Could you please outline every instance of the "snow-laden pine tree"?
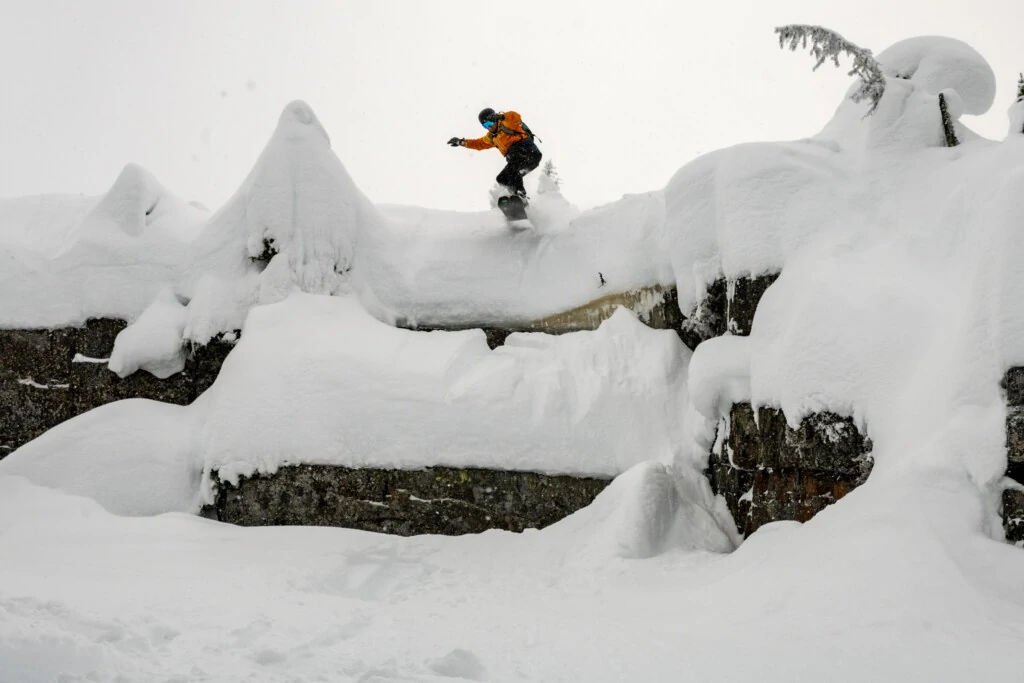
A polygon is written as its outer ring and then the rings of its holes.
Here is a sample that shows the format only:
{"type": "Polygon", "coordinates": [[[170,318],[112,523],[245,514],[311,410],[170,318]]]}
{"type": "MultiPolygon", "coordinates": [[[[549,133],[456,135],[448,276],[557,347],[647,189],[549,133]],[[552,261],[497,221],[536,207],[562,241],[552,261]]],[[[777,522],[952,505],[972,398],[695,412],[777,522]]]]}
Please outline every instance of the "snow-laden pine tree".
{"type": "Polygon", "coordinates": [[[868,114],[874,113],[884,92],[886,82],[881,66],[873,56],[871,50],[857,46],[834,31],[820,26],[796,24],[776,27],[774,31],[778,34],[780,47],[788,46],[793,52],[799,47],[807,49],[810,44],[810,53],[817,60],[812,70],[817,70],[825,61],[831,59],[836,66],[840,66],[839,57],[843,52],[854,60],[849,75],[858,77],[862,84],[850,97],[855,103],[868,99],[873,103],[868,114]]]}
{"type": "Polygon", "coordinates": [[[1016,99],[1010,106],[1007,113],[1010,120],[1009,135],[1020,135],[1024,134],[1024,73],[1021,73],[1018,82],[1016,99]]]}
{"type": "Polygon", "coordinates": [[[560,192],[561,180],[557,171],[552,161],[549,160],[543,165],[538,184],[538,194],[543,194],[551,192],[560,192]]]}

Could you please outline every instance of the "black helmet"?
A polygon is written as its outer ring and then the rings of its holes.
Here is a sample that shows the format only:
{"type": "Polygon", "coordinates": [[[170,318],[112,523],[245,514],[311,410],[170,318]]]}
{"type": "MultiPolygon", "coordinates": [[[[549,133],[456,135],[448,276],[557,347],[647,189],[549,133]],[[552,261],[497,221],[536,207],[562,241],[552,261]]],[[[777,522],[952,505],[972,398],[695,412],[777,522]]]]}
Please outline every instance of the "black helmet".
{"type": "Polygon", "coordinates": [[[490,120],[495,114],[495,110],[489,107],[480,111],[478,115],[478,120],[482,125],[486,120],[490,120]]]}

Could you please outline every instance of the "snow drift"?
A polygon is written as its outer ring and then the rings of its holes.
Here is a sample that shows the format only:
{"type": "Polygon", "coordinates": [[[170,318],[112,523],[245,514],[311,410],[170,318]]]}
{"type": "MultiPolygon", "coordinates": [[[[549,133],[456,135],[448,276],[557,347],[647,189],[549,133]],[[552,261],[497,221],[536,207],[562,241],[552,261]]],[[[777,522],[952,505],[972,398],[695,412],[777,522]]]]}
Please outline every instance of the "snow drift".
{"type": "Polygon", "coordinates": [[[175,198],[146,171],[130,163],[121,173],[108,193],[100,198],[48,196],[0,201],[0,326],[22,328],[74,326],[89,318],[114,317],[134,320],[160,290],[179,278],[187,261],[187,244],[207,220],[206,212],[175,198]]]}

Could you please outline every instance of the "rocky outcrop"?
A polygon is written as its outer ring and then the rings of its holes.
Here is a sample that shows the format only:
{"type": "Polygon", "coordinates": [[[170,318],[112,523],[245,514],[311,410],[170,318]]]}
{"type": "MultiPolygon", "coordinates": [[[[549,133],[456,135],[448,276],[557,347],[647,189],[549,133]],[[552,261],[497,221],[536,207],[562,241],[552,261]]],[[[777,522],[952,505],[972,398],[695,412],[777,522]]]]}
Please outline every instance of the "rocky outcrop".
{"type": "Polygon", "coordinates": [[[126,325],[125,321],[95,318],[81,327],[50,330],[0,330],[0,458],[65,420],[104,404],[126,398],[145,398],[184,405],[189,404],[213,383],[232,344],[219,342],[193,349],[183,372],[162,381],[146,372],[137,372],[122,379],[108,369],[106,363],[117,335],[126,325]]]}
{"type": "Polygon", "coordinates": [[[1024,367],[1014,367],[1007,372],[1003,380],[1003,387],[1006,392],[1007,404],[1006,440],[1007,448],[1007,477],[1015,482],[1019,487],[1008,487],[1003,491],[1002,500],[1004,527],[1007,540],[1016,543],[1024,543],[1024,367]]]}
{"type": "Polygon", "coordinates": [[[653,329],[675,329],[686,344],[687,338],[682,331],[686,320],[679,310],[677,292],[674,286],[654,285],[605,296],[577,308],[534,321],[511,323],[502,326],[434,325],[399,324],[403,327],[422,331],[474,329],[483,328],[489,347],[493,349],[504,344],[509,335],[516,332],[541,332],[549,334],[557,334],[596,329],[620,307],[624,307],[636,314],[639,319],[653,329]]]}
{"type": "Polygon", "coordinates": [[[325,465],[294,465],[280,468],[277,472],[241,478],[236,486],[218,481],[215,475],[216,503],[204,509],[203,515],[242,526],[285,525],[335,526],[401,535],[430,534],[458,535],[498,528],[517,532],[549,525],[588,505],[607,486],[610,480],[507,471],[436,467],[419,470],[354,469],[325,465]]]}
{"type": "Polygon", "coordinates": [[[756,413],[749,403],[734,404],[724,425],[725,433],[710,456],[708,474],[713,489],[724,497],[740,532],[747,535],[766,523],[782,520],[807,521],[826,506],[840,499],[866,479],[871,467],[871,442],[859,432],[851,419],[825,412],[808,416],[796,430],[789,426],[781,410],[761,406],[756,413]]]}
{"type": "MultiPolygon", "coordinates": [[[[790,428],[782,411],[762,406],[756,412],[748,402],[732,405],[730,413],[719,425],[720,436],[709,458],[707,474],[713,490],[724,497],[740,532],[746,536],[766,523],[783,520],[806,521],[864,481],[871,466],[871,442],[861,434],[851,419],[830,413],[815,414],[805,418],[797,429],[790,428]]],[[[756,310],[762,296],[777,278],[777,273],[747,278],[721,279],[713,283],[693,314],[683,325],[684,341],[694,344],[727,333],[739,336],[749,335],[756,310]]]]}
{"type": "Polygon", "coordinates": [[[727,332],[739,336],[746,336],[750,334],[755,311],[762,296],[767,289],[778,277],[777,272],[754,277],[731,279],[721,278],[712,283],[690,317],[684,319],[679,329],[682,340],[692,349],[705,340],[723,335],[727,332]]]}
{"type": "MultiPolygon", "coordinates": [[[[95,319],[78,328],[48,329],[0,329],[0,458],[61,422],[100,405],[125,398],[146,398],[183,405],[190,403],[214,382],[221,364],[233,345],[216,341],[206,346],[192,349],[184,371],[161,381],[146,372],[137,372],[122,380],[108,370],[106,363],[117,335],[126,325],[123,320],[95,319]]],[[[685,342],[695,346],[700,337],[688,331],[687,322],[680,312],[675,287],[657,285],[605,296],[578,308],[532,322],[484,329],[490,348],[502,345],[509,334],[519,331],[558,334],[574,331],[595,329],[621,305],[629,309],[652,328],[676,330],[685,342]]],[[[722,314],[743,308],[729,305],[736,299],[726,300],[724,280],[720,287],[722,314]]],[[[459,329],[455,327],[435,326],[418,329],[459,329]]]]}

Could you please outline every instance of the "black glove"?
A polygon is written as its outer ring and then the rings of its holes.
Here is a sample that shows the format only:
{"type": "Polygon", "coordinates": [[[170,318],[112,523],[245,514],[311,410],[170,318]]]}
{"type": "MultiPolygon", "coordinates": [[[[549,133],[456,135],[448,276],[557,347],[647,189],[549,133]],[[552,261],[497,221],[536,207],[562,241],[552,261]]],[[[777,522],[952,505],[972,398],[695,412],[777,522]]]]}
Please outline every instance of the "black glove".
{"type": "Polygon", "coordinates": [[[453,137],[446,143],[453,147],[457,147],[464,146],[464,138],[453,137]]]}

